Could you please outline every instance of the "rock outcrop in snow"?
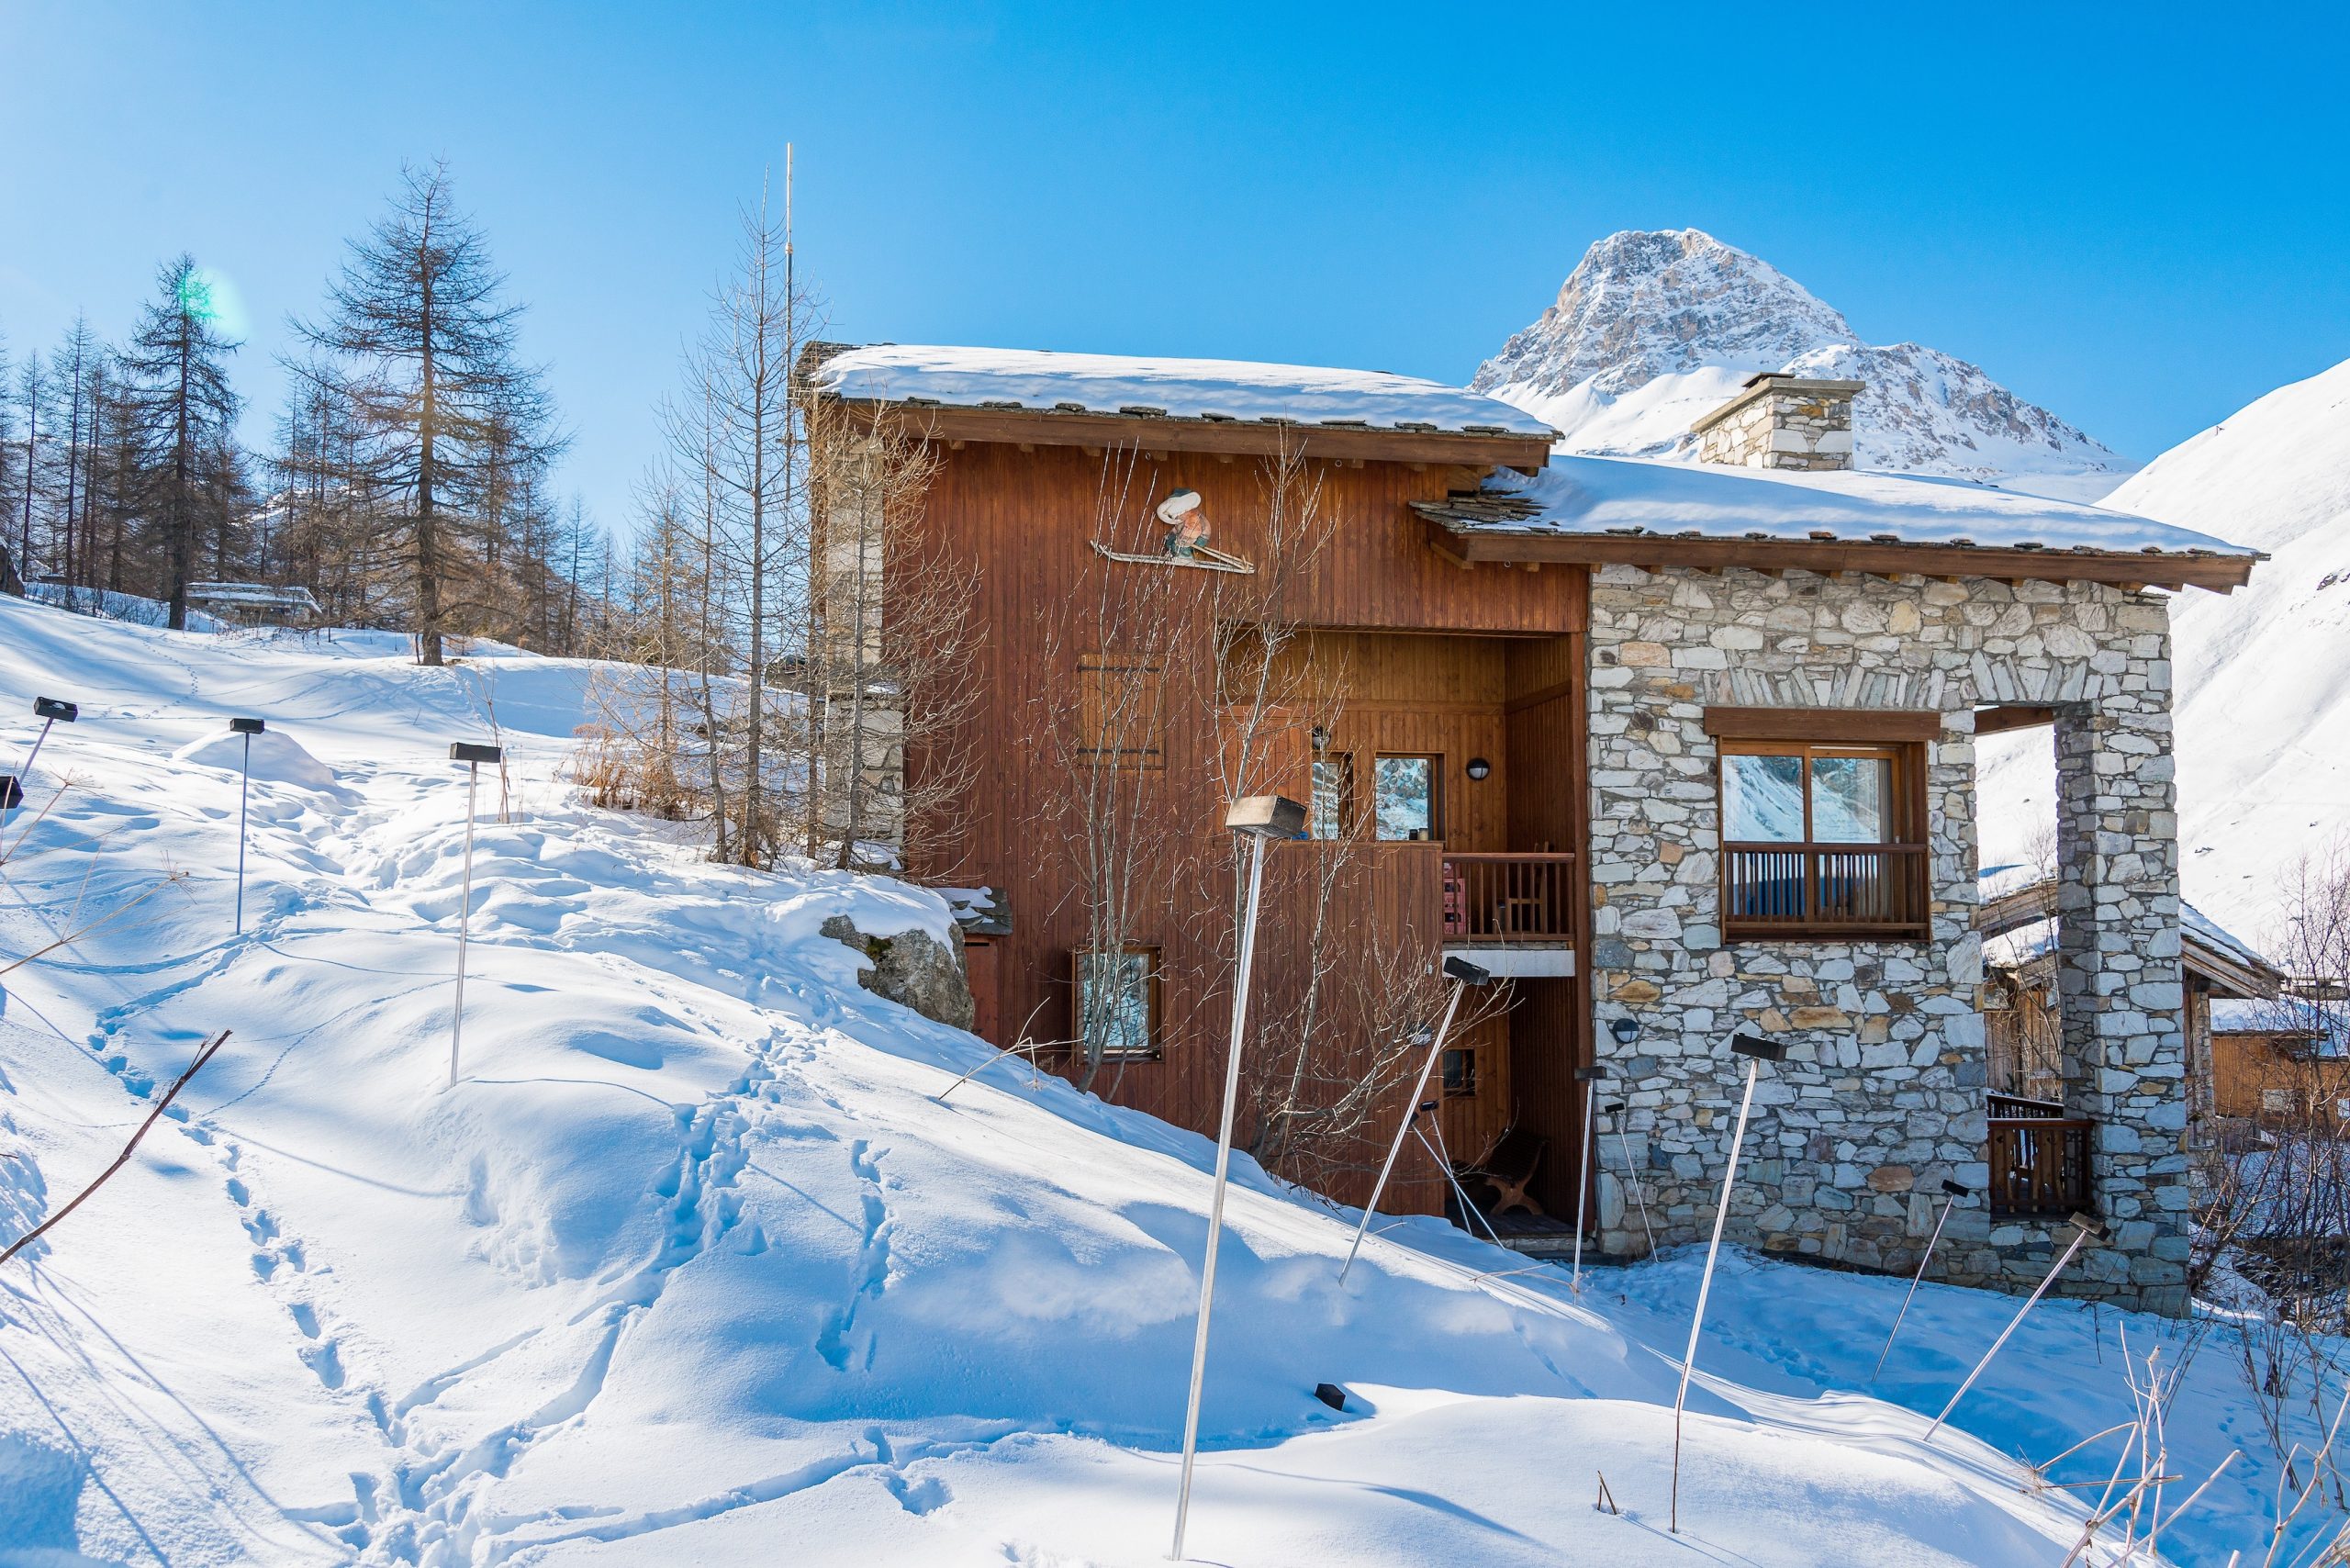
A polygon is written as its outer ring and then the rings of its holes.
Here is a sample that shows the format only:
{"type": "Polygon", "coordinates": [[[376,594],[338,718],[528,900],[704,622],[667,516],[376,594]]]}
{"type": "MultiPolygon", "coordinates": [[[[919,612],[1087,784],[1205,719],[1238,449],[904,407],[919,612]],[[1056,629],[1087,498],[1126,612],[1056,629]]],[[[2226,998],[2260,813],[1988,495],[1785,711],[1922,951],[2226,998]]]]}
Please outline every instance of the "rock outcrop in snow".
{"type": "Polygon", "coordinates": [[[1564,432],[1571,450],[1621,455],[1662,455],[1686,452],[1689,422],[1731,396],[1748,375],[1766,370],[1867,383],[1854,408],[1857,467],[2021,484],[2065,498],[2094,499],[2130,470],[2129,463],[2072,425],[2009,391],[1971,363],[1914,342],[1870,346],[1837,311],[1767,263],[1694,230],[1619,232],[1594,244],[1564,284],[1557,302],[1481,367],[1470,386],[1536,414],[1564,432]]]}

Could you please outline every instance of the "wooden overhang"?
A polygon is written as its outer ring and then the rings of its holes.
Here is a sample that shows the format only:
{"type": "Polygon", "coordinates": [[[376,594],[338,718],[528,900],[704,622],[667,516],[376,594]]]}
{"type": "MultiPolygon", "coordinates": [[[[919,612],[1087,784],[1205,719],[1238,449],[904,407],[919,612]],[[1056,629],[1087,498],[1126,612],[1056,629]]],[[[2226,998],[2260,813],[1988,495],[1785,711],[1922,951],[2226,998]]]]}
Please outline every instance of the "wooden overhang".
{"type": "Polygon", "coordinates": [[[1800,570],[1823,575],[1850,574],[2109,583],[2134,588],[2157,587],[2177,591],[2190,586],[2225,594],[2246,583],[2257,556],[2210,553],[2130,552],[1866,542],[1555,532],[1456,528],[1431,517],[1427,524],[1432,546],[1459,564],[1627,565],[1649,568],[1677,566],[1709,572],[1741,567],[1769,572],[1800,570]]]}
{"type": "Polygon", "coordinates": [[[1513,468],[1530,475],[1542,468],[1550,444],[1547,436],[1511,433],[1497,428],[1460,431],[1352,423],[1173,417],[1144,410],[1117,415],[1025,408],[954,406],[917,400],[837,399],[843,408],[895,421],[910,432],[935,442],[1111,448],[1253,455],[1296,454],[1321,459],[1449,465],[1471,469],[1513,468]]]}
{"type": "Polygon", "coordinates": [[[1981,708],[1975,711],[1975,734],[1980,737],[2022,729],[2053,724],[2055,709],[2050,705],[2006,704],[1981,708]]]}

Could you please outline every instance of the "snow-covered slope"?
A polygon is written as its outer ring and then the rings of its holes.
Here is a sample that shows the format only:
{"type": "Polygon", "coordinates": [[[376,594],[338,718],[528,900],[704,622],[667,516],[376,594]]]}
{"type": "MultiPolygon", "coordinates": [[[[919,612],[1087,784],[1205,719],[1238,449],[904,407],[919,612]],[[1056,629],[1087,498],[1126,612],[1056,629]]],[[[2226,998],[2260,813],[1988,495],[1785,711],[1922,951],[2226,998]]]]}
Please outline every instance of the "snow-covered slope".
{"type": "Polygon", "coordinates": [[[1660,455],[1682,451],[1691,420],[1728,399],[1753,372],[1770,370],[1867,383],[1854,406],[1857,466],[2004,483],[2067,499],[2094,500],[2131,467],[2125,460],[2047,410],[2017,398],[1972,364],[1913,342],[1867,345],[1839,313],[1768,263],[1696,230],[1619,232],[1592,244],[1551,307],[1481,366],[1470,386],[1517,405],[1563,431],[1570,450],[1620,455],[1660,455]]]}
{"type": "MultiPolygon", "coordinates": [[[[446,671],[413,667],[399,638],[214,639],[91,621],[0,598],[0,758],[19,757],[33,695],[77,698],[83,718],[50,740],[0,880],[0,1238],[57,1210],[107,1162],[203,1036],[235,1032],[125,1171],[0,1273],[0,1562],[1156,1564],[1166,1549],[1206,1194],[1207,1143],[1000,1061],[942,1104],[934,1096],[989,1053],[857,988],[857,958],[817,931],[835,913],[877,932],[942,927],[937,900],[886,881],[714,868],[643,822],[584,807],[565,775],[588,666],[492,649],[446,671]],[[493,712],[515,767],[483,794],[462,1079],[447,1085],[464,796],[446,743],[488,736],[493,712]],[[253,778],[247,931],[230,932],[239,779],[224,720],[250,711],[271,724],[253,778]]],[[[1244,1159],[1229,1219],[1192,1548],[1220,1563],[2047,1564],[2062,1562],[2084,1517],[2072,1495],[2026,1495],[2009,1451],[2043,1459],[2127,1409],[2109,1314],[2046,1304],[1930,1450],[1924,1426],[2013,1307],[2006,1298],[1928,1287],[1872,1399],[1858,1394],[1902,1285],[1730,1259],[1718,1285],[1686,1440],[1680,1539],[1663,1530],[1673,1387],[1696,1271],[1689,1256],[1568,1282],[1424,1219],[1388,1229],[1340,1288],[1348,1219],[1277,1186],[1244,1159]],[[1314,1399],[1322,1380],[1353,1391],[1344,1414],[1314,1399]],[[1626,1511],[1594,1510],[1596,1473],[1626,1511]]],[[[2255,1429],[2228,1357],[2207,1351],[2170,1430],[2174,1465],[2201,1474],[2255,1429]]],[[[2255,1455],[2164,1540],[2179,1562],[2217,1564],[2255,1534],[2276,1469],[2255,1455]]],[[[2133,1347],[2186,1343],[2168,1324],[2127,1319],[2133,1347]]],[[[2093,1446],[2060,1476],[2104,1475],[2111,1456],[2093,1446]]]]}
{"type": "MultiPolygon", "coordinates": [[[[2269,554],[2246,588],[2224,597],[2192,591],[2173,600],[2179,798],[2186,895],[2232,928],[2257,937],[2274,934],[2285,913],[2276,900],[2279,874],[2304,854],[2319,853],[2350,836],[2350,361],[2277,390],[2159,457],[2107,498],[2109,507],[2219,535],[2269,554]]],[[[2048,812],[2045,749],[2018,740],[1986,751],[1986,788],[2032,801],[2031,812],[2008,813],[2010,823],[2048,812]]],[[[1986,857],[2016,855],[2022,845],[1986,837],[1986,857]]]]}

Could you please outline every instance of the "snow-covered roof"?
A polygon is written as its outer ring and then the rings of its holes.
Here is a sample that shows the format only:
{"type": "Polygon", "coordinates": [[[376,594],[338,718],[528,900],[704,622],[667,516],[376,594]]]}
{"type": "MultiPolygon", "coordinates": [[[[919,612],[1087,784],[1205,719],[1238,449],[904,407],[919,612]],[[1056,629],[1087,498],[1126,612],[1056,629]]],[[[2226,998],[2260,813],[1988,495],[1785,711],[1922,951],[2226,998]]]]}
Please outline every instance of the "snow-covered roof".
{"type": "Polygon", "coordinates": [[[2231,959],[2255,972],[2277,974],[2276,966],[2249,943],[2227,931],[2190,903],[2181,902],[2182,925],[2186,933],[2231,959]]]}
{"type": "Polygon", "coordinates": [[[1537,476],[1497,472],[1478,490],[1417,508],[1459,533],[1525,535],[1641,536],[1678,539],[1897,544],[2259,559],[2258,552],[2176,526],[2094,507],[2041,498],[1963,480],[1860,471],[1806,472],[1650,459],[1556,454],[1537,476]]]}
{"type": "Polygon", "coordinates": [[[984,409],[1309,425],[1552,440],[1557,433],[1540,420],[1495,398],[1437,382],[1381,372],[1234,361],[933,345],[872,344],[833,352],[810,372],[813,388],[846,399],[984,409]]]}

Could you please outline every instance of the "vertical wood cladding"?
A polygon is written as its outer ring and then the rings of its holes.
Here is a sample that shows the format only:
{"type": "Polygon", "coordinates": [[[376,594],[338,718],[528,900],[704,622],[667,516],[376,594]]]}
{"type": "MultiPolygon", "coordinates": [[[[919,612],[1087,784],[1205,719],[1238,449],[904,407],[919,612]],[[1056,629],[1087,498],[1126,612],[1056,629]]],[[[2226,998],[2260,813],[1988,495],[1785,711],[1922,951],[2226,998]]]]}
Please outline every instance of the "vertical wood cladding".
{"type": "MultiPolygon", "coordinates": [[[[1463,569],[1433,552],[1410,504],[1471,482],[1462,469],[1377,463],[1309,465],[1330,535],[1279,612],[1318,630],[1292,648],[1339,686],[1326,713],[1286,712],[1269,782],[1304,800],[1309,730],[1324,723],[1328,749],[1354,754],[1358,793],[1367,802],[1378,754],[1438,756],[1445,843],[1353,845],[1342,938],[1435,958],[1441,943],[1442,850],[1583,849],[1579,725],[1586,578],[1581,568],[1463,569]],[[1472,757],[1488,764],[1488,778],[1467,778],[1472,757]]],[[[1005,1039],[1068,1040],[1072,1032],[1069,953],[1086,939],[1081,890],[1052,828],[1051,792],[1064,787],[1038,728],[1055,693],[1080,697],[1080,659],[1127,656],[1103,635],[1103,573],[1175,574],[1158,591],[1204,667],[1218,607],[1243,602],[1261,583],[1189,568],[1104,562],[1091,543],[1147,553],[1158,542],[1149,510],[1176,487],[1199,491],[1215,548],[1262,566],[1271,481],[1261,460],[975,442],[942,452],[924,517],[947,554],[978,570],[980,702],[969,722],[976,778],[950,834],[912,874],[920,880],[999,889],[1013,927],[995,946],[998,1028],[1005,1039]]],[[[1234,878],[1222,852],[1214,749],[1229,745],[1215,694],[1192,691],[1171,665],[1166,675],[1162,764],[1137,782],[1208,871],[1176,879],[1134,935],[1161,946],[1166,1003],[1159,1058],[1105,1066],[1093,1086],[1104,1097],[1203,1131],[1214,1126],[1221,1084],[1234,878]]],[[[1494,1022],[1479,1035],[1479,1094],[1445,1102],[1443,1124],[1456,1158],[1474,1156],[1509,1122],[1574,1125],[1571,1076],[1581,982],[1553,981],[1530,1047],[1516,1018],[1494,1022]]],[[[1259,975],[1266,997],[1294,984],[1313,915],[1314,845],[1272,846],[1259,975]]],[[[1437,1208],[1442,1184],[1412,1142],[1396,1206],[1437,1208]]],[[[1332,1182],[1334,1196],[1360,1199],[1376,1147],[1363,1150],[1363,1175],[1332,1182]]],[[[1376,1118],[1385,1131],[1403,1108],[1400,1092],[1376,1118]]],[[[1554,1133],[1553,1162],[1566,1160],[1571,1137],[1554,1133]]]]}

